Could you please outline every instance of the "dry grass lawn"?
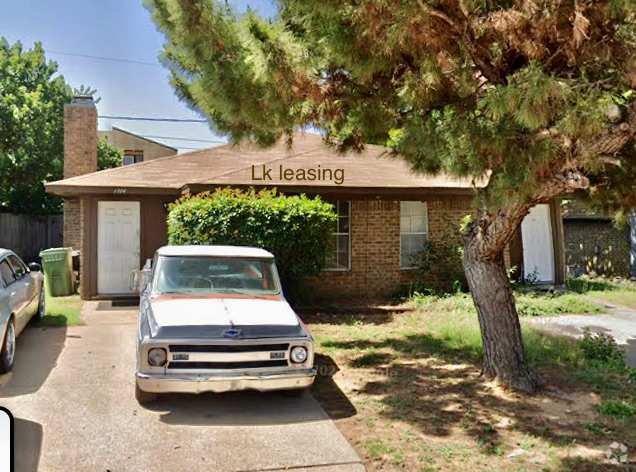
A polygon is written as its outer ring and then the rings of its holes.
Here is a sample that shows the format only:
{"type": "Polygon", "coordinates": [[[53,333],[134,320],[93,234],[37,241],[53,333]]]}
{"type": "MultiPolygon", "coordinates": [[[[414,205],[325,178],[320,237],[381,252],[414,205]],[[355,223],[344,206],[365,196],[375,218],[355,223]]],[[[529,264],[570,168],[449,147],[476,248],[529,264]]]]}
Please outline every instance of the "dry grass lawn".
{"type": "MultiPolygon", "coordinates": [[[[549,385],[537,396],[514,394],[480,378],[479,362],[481,351],[478,324],[470,300],[464,294],[446,297],[432,297],[402,306],[333,309],[329,312],[306,310],[303,316],[316,337],[320,375],[313,392],[347,438],[357,449],[369,471],[583,471],[614,470],[604,453],[614,440],[627,445],[633,452],[632,460],[636,460],[636,404],[635,375],[627,369],[587,360],[575,341],[545,335],[524,326],[528,355],[549,385]]],[[[616,466],[616,471],[636,470],[635,464],[616,466]]],[[[550,299],[547,306],[560,303],[550,299]]]]}

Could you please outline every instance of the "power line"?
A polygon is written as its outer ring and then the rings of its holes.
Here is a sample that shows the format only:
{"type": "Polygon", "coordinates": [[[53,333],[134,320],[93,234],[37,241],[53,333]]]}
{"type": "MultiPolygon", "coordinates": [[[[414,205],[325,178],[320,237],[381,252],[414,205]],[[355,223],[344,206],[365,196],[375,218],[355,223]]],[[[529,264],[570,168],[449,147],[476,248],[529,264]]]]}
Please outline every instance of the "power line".
{"type": "Polygon", "coordinates": [[[163,139],[167,140],[184,141],[198,142],[207,143],[225,143],[225,141],[219,140],[213,140],[195,139],[189,138],[171,137],[167,136],[149,135],[141,135],[145,138],[163,139]]]}
{"type": "Polygon", "coordinates": [[[102,115],[98,115],[99,118],[107,119],[120,120],[141,121],[164,122],[176,122],[199,123],[208,123],[208,120],[185,119],[167,118],[138,117],[124,116],[102,115]]]}
{"type": "Polygon", "coordinates": [[[126,63],[144,65],[159,67],[163,67],[160,64],[148,62],[131,60],[114,58],[101,56],[88,55],[84,54],[70,53],[60,51],[50,50],[45,51],[48,53],[60,55],[78,57],[94,59],[106,61],[126,63]]]}

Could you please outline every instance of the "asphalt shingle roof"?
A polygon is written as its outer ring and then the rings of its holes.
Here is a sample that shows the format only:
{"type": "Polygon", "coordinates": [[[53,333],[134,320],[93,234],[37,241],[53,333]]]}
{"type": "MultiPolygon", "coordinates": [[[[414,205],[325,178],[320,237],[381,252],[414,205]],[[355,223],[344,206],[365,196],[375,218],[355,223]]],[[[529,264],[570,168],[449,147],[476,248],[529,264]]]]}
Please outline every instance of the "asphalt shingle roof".
{"type": "Polygon", "coordinates": [[[283,141],[268,149],[260,149],[247,144],[237,145],[224,145],[88,174],[46,184],[47,191],[64,195],[87,193],[111,192],[116,189],[128,189],[151,193],[177,193],[193,186],[275,186],[282,189],[286,187],[318,187],[420,189],[469,189],[472,185],[469,179],[452,179],[444,175],[428,176],[413,173],[406,162],[398,158],[389,156],[382,146],[369,145],[362,153],[341,154],[324,144],[320,136],[308,133],[297,133],[290,149],[283,141]],[[341,185],[336,185],[335,178],[323,180],[298,180],[298,169],[330,170],[343,169],[344,178],[341,185]],[[294,178],[288,180],[280,178],[280,167],[293,170],[294,178]],[[270,170],[271,180],[254,180],[261,177],[263,165],[270,170]]]}

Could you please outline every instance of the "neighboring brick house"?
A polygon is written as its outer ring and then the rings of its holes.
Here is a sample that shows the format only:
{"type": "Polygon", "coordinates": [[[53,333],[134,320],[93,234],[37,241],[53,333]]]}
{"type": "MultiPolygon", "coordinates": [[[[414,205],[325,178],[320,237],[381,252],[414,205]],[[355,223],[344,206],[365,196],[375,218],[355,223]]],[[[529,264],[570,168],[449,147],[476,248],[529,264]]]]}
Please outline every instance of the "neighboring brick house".
{"type": "MultiPolygon", "coordinates": [[[[66,166],[81,168],[84,174],[47,184],[47,191],[63,196],[67,201],[65,242],[81,251],[81,296],[87,298],[129,296],[130,271],[137,268],[167,241],[166,227],[167,205],[184,194],[224,187],[276,188],[288,194],[318,195],[335,204],[339,217],[333,233],[333,251],[325,271],[310,280],[316,292],[326,296],[374,296],[387,294],[413,279],[412,255],[420,251],[426,240],[446,242],[463,216],[470,214],[473,191],[470,181],[414,174],[403,160],[388,156],[381,146],[368,146],[364,152],[341,155],[324,144],[319,135],[298,132],[290,149],[284,142],[264,150],[245,145],[226,145],[98,172],[93,164],[95,139],[89,131],[97,116],[87,103],[74,103],[66,109],[66,166]]],[[[564,268],[560,206],[553,202],[535,208],[525,220],[521,230],[505,253],[508,264],[519,268],[525,275],[538,273],[540,281],[563,283],[564,268]]],[[[432,267],[428,276],[433,287],[443,282],[444,267],[432,267]]]]}
{"type": "Polygon", "coordinates": [[[634,275],[633,243],[636,239],[634,235],[634,228],[627,225],[623,227],[617,227],[610,216],[601,214],[593,211],[577,200],[563,201],[563,219],[566,262],[568,273],[573,276],[588,274],[625,277],[634,275]]]}

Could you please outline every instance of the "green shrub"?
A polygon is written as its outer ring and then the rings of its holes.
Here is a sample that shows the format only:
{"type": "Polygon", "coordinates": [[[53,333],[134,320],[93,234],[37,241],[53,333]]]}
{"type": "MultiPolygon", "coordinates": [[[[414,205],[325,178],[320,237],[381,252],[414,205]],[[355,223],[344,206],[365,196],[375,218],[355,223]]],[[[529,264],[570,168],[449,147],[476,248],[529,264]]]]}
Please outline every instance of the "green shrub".
{"type": "Polygon", "coordinates": [[[170,245],[182,245],[189,244],[200,245],[213,244],[251,246],[267,249],[275,255],[282,282],[287,294],[295,297],[304,277],[318,272],[322,269],[331,250],[331,235],[337,217],[331,204],[324,202],[318,197],[311,199],[305,196],[285,196],[273,190],[245,191],[227,188],[192,196],[183,197],[170,206],[168,218],[168,237],[170,245]]]}
{"type": "Polygon", "coordinates": [[[604,333],[592,333],[589,329],[585,329],[580,345],[586,359],[610,363],[615,363],[619,365],[624,365],[625,361],[625,353],[617,344],[614,338],[610,334],[604,333]]]}
{"type": "Polygon", "coordinates": [[[415,267],[413,272],[414,280],[406,287],[401,287],[402,293],[406,292],[407,298],[415,291],[421,292],[433,288],[446,292],[458,293],[469,291],[462,265],[463,249],[463,240],[457,226],[445,215],[441,215],[446,227],[444,240],[427,240],[422,251],[414,255],[412,262],[415,267]],[[433,287],[427,285],[435,280],[437,280],[433,287]]]}
{"type": "Polygon", "coordinates": [[[601,278],[577,277],[579,278],[569,278],[566,282],[566,286],[568,290],[578,293],[585,293],[591,291],[609,291],[617,289],[617,286],[612,283],[608,280],[601,278]]]}
{"type": "Polygon", "coordinates": [[[628,418],[634,416],[636,413],[636,408],[628,403],[624,401],[613,400],[609,400],[602,403],[598,406],[599,413],[611,416],[624,417],[628,418]]]}
{"type": "Polygon", "coordinates": [[[524,316],[548,316],[566,313],[571,314],[584,314],[599,313],[603,311],[603,306],[573,294],[545,294],[540,295],[526,294],[516,294],[516,304],[519,315],[524,316]]]}

